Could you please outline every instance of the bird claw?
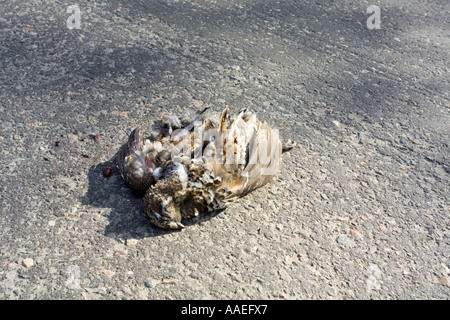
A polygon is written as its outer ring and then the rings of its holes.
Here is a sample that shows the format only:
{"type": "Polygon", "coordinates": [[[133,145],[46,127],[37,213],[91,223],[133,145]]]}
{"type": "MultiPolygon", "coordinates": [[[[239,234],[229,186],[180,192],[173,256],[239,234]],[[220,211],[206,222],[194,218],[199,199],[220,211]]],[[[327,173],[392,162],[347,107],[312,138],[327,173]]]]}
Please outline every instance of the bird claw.
{"type": "Polygon", "coordinates": [[[183,229],[185,227],[182,223],[173,221],[172,221],[168,224],[170,229],[183,229]]]}
{"type": "Polygon", "coordinates": [[[282,153],[287,152],[294,148],[299,148],[299,147],[296,142],[290,139],[288,139],[288,140],[282,143],[282,153]]]}

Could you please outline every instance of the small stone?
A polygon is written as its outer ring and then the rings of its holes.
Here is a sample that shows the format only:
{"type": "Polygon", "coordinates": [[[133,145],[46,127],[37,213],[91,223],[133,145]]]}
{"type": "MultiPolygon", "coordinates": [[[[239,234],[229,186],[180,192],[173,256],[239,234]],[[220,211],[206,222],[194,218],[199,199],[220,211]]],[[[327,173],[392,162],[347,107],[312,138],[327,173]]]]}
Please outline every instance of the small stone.
{"type": "Polygon", "coordinates": [[[51,220],[48,222],[48,226],[52,227],[55,226],[56,222],[55,220],[51,220]]]}
{"type": "Polygon", "coordinates": [[[189,276],[194,279],[199,279],[200,277],[198,273],[194,272],[192,272],[189,276]]]}
{"type": "Polygon", "coordinates": [[[115,253],[115,255],[123,256],[127,255],[127,251],[123,250],[116,250],[115,253]]]}
{"type": "Polygon", "coordinates": [[[338,235],[337,241],[339,244],[343,244],[343,245],[347,244],[349,239],[348,238],[348,237],[344,235],[340,235],[339,237],[338,235]]]}
{"type": "Polygon", "coordinates": [[[115,272],[114,272],[110,270],[106,269],[107,270],[103,270],[103,273],[106,277],[111,278],[115,275],[115,272]]]}
{"type": "Polygon", "coordinates": [[[126,239],[126,245],[129,246],[136,246],[136,245],[138,241],[137,239],[126,239]]]}
{"type": "Polygon", "coordinates": [[[159,282],[160,284],[160,281],[150,278],[146,280],[144,284],[145,284],[145,286],[149,288],[154,288],[159,282]]]}
{"type": "Polygon", "coordinates": [[[73,134],[68,134],[67,137],[68,137],[68,141],[71,143],[76,143],[78,140],[78,136],[73,134]]]}
{"type": "Polygon", "coordinates": [[[351,229],[350,232],[351,234],[357,238],[360,238],[361,237],[360,233],[355,230],[351,229]]]}
{"type": "Polygon", "coordinates": [[[27,258],[22,261],[23,265],[27,268],[29,268],[34,265],[34,263],[33,259],[29,258],[27,258]]]}

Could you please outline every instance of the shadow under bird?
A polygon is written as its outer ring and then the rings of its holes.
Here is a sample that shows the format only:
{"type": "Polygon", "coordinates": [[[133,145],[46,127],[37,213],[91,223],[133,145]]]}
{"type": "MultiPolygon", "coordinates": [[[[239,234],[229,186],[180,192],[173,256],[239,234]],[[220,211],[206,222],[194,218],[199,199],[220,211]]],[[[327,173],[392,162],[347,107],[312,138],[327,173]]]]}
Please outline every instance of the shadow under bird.
{"type": "Polygon", "coordinates": [[[257,119],[255,114],[245,109],[241,110],[235,117],[231,118],[226,108],[219,116],[209,116],[209,106],[191,117],[165,116],[155,124],[155,128],[147,138],[137,128],[132,131],[127,142],[118,152],[117,163],[125,183],[133,190],[144,195],[143,204],[146,217],[156,226],[166,229],[183,229],[182,219],[195,217],[201,214],[223,209],[235,200],[264,185],[280,170],[282,161],[281,154],[293,148],[296,144],[291,141],[282,144],[277,130],[270,128],[268,124],[257,119]]]}

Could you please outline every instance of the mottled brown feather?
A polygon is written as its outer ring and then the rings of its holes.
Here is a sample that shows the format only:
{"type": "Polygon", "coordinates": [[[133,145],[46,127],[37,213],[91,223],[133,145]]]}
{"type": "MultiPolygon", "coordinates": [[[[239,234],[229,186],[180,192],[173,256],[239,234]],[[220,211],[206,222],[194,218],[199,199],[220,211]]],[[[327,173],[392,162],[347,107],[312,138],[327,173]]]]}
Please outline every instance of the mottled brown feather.
{"type": "Polygon", "coordinates": [[[161,228],[182,228],[181,220],[211,211],[224,208],[230,203],[269,182],[281,167],[281,155],[283,148],[277,132],[270,128],[268,124],[257,119],[253,113],[243,110],[231,121],[226,108],[218,118],[204,116],[207,108],[198,113],[195,122],[188,124],[175,117],[167,117],[165,133],[158,131],[153,135],[150,143],[143,148],[139,130],[134,130],[130,136],[127,144],[119,153],[118,164],[122,175],[128,186],[134,189],[146,188],[143,204],[147,216],[152,223],[161,228]],[[140,181],[139,174],[134,174],[133,170],[140,170],[139,166],[148,163],[152,164],[151,169],[146,165],[145,181],[140,181]],[[182,122],[181,134],[169,136],[168,132],[182,122]],[[198,136],[212,128],[213,136],[198,136]],[[260,147],[268,146],[263,152],[259,152],[260,147]],[[174,150],[178,152],[177,158],[173,158],[174,150]],[[194,128],[196,123],[202,126],[194,128]]]}

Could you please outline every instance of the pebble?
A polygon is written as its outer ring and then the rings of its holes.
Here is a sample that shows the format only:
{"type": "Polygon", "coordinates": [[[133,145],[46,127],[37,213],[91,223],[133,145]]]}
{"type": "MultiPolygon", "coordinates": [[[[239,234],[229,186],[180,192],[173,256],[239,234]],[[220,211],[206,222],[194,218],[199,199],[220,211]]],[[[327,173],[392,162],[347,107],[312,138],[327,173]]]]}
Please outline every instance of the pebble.
{"type": "Polygon", "coordinates": [[[29,268],[34,265],[34,263],[33,259],[29,258],[25,258],[22,262],[25,267],[28,268],[29,268]]]}
{"type": "Polygon", "coordinates": [[[126,245],[129,246],[136,246],[136,245],[138,241],[137,239],[127,239],[126,241],[126,245]]]}
{"type": "Polygon", "coordinates": [[[103,273],[106,277],[111,278],[115,275],[115,272],[108,269],[104,270],[103,269],[103,273]]]}
{"type": "Polygon", "coordinates": [[[160,281],[155,279],[149,278],[144,282],[146,283],[144,283],[146,287],[150,288],[154,288],[159,282],[160,284],[160,281]]]}
{"type": "Polygon", "coordinates": [[[200,277],[198,273],[194,272],[192,272],[189,276],[194,279],[199,279],[200,277]]]}
{"type": "Polygon", "coordinates": [[[127,255],[127,251],[123,250],[116,250],[114,254],[114,255],[119,256],[125,256],[127,255]]]}
{"type": "Polygon", "coordinates": [[[354,237],[359,238],[361,237],[361,235],[358,231],[351,229],[350,232],[354,237]]]}
{"type": "Polygon", "coordinates": [[[339,244],[343,244],[344,245],[348,243],[349,239],[348,237],[344,235],[340,235],[339,237],[338,235],[337,241],[339,244]]]}
{"type": "Polygon", "coordinates": [[[67,137],[69,142],[72,143],[76,143],[78,140],[78,136],[73,134],[68,134],[67,137]]]}

